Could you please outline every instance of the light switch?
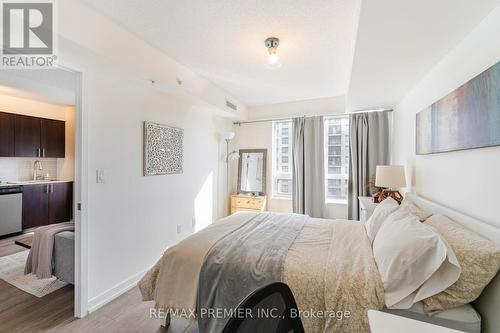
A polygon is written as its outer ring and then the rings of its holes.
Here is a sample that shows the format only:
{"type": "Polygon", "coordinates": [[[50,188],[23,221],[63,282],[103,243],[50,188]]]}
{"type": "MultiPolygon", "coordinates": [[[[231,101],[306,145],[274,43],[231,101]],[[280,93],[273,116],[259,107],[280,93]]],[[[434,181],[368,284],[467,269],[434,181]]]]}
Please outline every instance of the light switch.
{"type": "Polygon", "coordinates": [[[96,182],[99,183],[104,183],[105,181],[105,174],[104,169],[97,169],[96,172],[96,182]]]}
{"type": "Polygon", "coordinates": [[[196,217],[193,217],[192,220],[192,227],[196,227],[196,217]]]}
{"type": "Polygon", "coordinates": [[[179,223],[177,226],[177,232],[179,235],[182,231],[182,227],[179,223]]]}

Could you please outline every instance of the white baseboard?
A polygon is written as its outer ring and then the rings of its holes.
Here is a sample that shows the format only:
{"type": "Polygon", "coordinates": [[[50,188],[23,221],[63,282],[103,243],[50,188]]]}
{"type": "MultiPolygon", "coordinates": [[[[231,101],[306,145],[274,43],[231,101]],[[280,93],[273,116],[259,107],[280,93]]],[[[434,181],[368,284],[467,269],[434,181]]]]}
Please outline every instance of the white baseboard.
{"type": "Polygon", "coordinates": [[[95,311],[106,304],[112,301],[121,295],[135,287],[140,279],[142,278],[147,271],[147,270],[140,272],[123,281],[114,287],[107,290],[93,298],[89,300],[88,305],[88,312],[89,314],[95,311]]]}

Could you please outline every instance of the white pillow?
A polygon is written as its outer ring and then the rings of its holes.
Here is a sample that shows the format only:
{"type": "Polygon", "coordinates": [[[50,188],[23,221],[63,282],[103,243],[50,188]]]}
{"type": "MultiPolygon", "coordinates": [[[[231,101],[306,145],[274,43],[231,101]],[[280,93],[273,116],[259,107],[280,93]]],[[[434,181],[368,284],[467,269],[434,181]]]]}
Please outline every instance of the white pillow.
{"type": "Polygon", "coordinates": [[[371,216],[365,224],[366,232],[372,244],[377,233],[387,217],[399,207],[398,203],[392,198],[388,197],[376,206],[371,216]]]}
{"type": "Polygon", "coordinates": [[[396,309],[408,309],[416,302],[441,292],[457,281],[461,273],[461,269],[457,259],[451,248],[435,229],[427,225],[421,223],[417,217],[411,214],[404,215],[395,213],[385,221],[376,236],[373,245],[374,257],[384,285],[386,307],[396,309]]]}
{"type": "Polygon", "coordinates": [[[421,208],[411,200],[405,198],[399,207],[398,211],[403,212],[417,216],[421,222],[423,222],[432,215],[432,213],[426,211],[421,208]]]}

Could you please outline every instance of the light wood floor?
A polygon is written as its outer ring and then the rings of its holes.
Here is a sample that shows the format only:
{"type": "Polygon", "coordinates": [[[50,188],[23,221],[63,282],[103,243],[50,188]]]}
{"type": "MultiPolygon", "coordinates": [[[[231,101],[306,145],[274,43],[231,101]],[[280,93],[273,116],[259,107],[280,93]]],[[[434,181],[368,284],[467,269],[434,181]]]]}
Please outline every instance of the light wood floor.
{"type": "Polygon", "coordinates": [[[171,324],[167,330],[161,327],[162,320],[158,319],[152,319],[149,315],[149,309],[154,305],[153,302],[142,302],[140,293],[138,288],[134,288],[112,302],[99,309],[95,312],[82,319],[76,320],[70,323],[59,325],[48,331],[52,333],[59,332],[70,333],[77,332],[110,333],[114,332],[151,333],[199,333],[196,324],[189,324],[186,320],[172,319],[171,324]]]}
{"type": "MultiPolygon", "coordinates": [[[[67,286],[39,299],[13,286],[0,279],[0,333],[63,332],[86,332],[99,333],[128,332],[146,333],[150,332],[161,333],[198,333],[196,324],[190,324],[186,321],[173,318],[167,331],[161,327],[161,319],[150,319],[149,312],[154,302],[142,302],[138,288],[134,288],[98,310],[82,319],[73,318],[74,310],[74,286],[67,286]]],[[[9,255],[26,249],[15,244],[14,241],[27,236],[21,236],[0,240],[0,257],[9,255]]]]}

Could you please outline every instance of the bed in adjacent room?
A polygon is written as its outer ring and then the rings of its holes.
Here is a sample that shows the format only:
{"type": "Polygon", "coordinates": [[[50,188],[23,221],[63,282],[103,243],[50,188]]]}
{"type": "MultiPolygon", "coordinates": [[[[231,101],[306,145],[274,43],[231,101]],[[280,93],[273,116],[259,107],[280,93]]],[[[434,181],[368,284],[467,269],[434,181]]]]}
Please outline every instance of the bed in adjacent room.
{"type": "MultiPolygon", "coordinates": [[[[166,250],[162,257],[139,283],[144,300],[154,300],[157,307],[170,314],[198,322],[200,332],[221,332],[228,318],[217,313],[217,309],[233,309],[252,291],[271,282],[282,281],[290,287],[296,300],[306,332],[369,332],[367,311],[373,309],[391,311],[397,314],[469,332],[484,332],[489,333],[500,327],[492,309],[500,300],[498,277],[488,286],[488,292],[477,300],[478,313],[466,298],[450,300],[442,296],[464,281],[458,280],[467,270],[458,263],[469,264],[463,257],[461,248],[452,241],[443,241],[444,237],[424,234],[437,228],[420,222],[435,213],[445,214],[484,237],[493,240],[496,244],[488,240],[487,265],[496,267],[485,270],[473,293],[467,295],[472,301],[481,293],[482,289],[495,275],[500,265],[500,230],[411,195],[406,204],[379,212],[380,225],[370,231],[370,227],[358,221],[318,219],[296,214],[257,213],[243,212],[224,218],[166,250]],[[414,255],[423,261],[418,263],[419,272],[428,270],[429,274],[416,274],[410,269],[400,275],[394,273],[394,265],[401,257],[387,255],[384,251],[395,252],[383,243],[398,235],[393,231],[404,222],[384,227],[385,219],[397,212],[408,219],[413,219],[406,230],[418,229],[416,237],[428,237],[429,252],[414,255]],[[425,258],[425,254],[434,258],[430,263],[425,258]]],[[[403,244],[407,251],[416,251],[403,244]]],[[[403,260],[403,265],[412,266],[403,260]]]]}

